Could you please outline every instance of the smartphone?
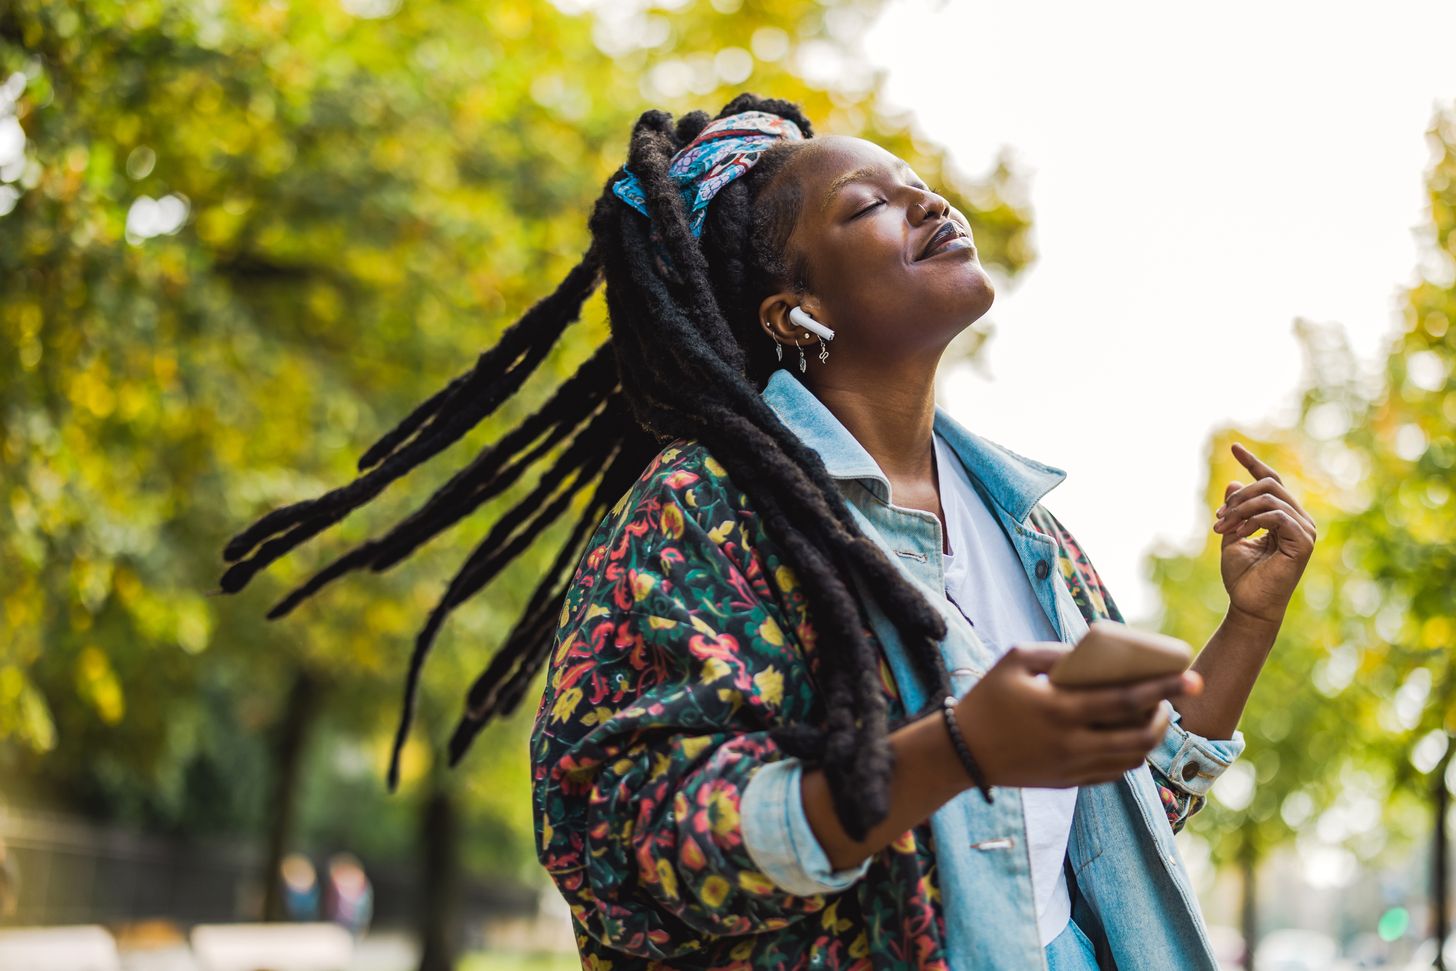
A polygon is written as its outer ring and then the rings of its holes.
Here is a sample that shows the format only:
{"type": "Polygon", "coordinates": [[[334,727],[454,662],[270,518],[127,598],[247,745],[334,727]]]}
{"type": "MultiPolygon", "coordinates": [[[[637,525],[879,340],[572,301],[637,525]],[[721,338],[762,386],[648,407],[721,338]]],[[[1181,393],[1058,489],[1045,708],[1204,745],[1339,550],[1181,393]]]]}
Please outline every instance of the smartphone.
{"type": "Polygon", "coordinates": [[[1099,620],[1090,625],[1088,632],[1048,670],[1049,679],[1058,686],[1074,687],[1107,685],[1181,673],[1191,663],[1193,651],[1186,642],[1170,636],[1138,630],[1113,621],[1099,620]]]}

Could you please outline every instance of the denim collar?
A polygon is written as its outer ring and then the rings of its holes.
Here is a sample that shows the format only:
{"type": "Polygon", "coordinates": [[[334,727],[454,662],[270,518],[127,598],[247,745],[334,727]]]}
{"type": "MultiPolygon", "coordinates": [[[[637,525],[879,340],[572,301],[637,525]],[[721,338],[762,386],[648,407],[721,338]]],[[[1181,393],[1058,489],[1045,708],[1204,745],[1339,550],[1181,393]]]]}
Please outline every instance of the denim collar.
{"type": "MultiPolygon", "coordinates": [[[[885,502],[891,502],[889,481],[873,458],[832,413],[812,392],[787,370],[775,370],[761,395],[783,423],[819,454],[832,478],[858,480],[885,502]]],[[[1017,454],[966,429],[937,406],[935,410],[934,427],[969,471],[985,488],[993,501],[1018,522],[1025,522],[1034,505],[1067,476],[1066,471],[1017,454]]]]}

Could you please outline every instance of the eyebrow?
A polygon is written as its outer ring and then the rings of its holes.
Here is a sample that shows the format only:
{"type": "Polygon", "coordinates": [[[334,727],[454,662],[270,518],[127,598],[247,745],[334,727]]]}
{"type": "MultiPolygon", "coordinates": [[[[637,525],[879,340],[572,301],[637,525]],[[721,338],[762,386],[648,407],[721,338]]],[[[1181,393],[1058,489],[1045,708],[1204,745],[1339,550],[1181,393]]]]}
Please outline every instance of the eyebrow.
{"type": "MultiPolygon", "coordinates": [[[[882,166],[871,164],[842,175],[833,180],[827,190],[821,204],[821,213],[826,212],[834,200],[838,192],[846,186],[854,182],[868,180],[880,174],[883,170],[882,166]]],[[[900,159],[898,169],[904,172],[913,174],[913,168],[907,163],[900,159]]]]}

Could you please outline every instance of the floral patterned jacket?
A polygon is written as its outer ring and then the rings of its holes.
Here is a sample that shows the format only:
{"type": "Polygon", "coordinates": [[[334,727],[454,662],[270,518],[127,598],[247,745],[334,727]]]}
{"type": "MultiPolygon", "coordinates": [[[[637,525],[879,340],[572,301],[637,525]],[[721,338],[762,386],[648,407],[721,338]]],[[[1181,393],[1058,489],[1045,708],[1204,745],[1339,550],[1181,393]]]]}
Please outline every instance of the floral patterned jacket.
{"type": "MultiPolygon", "coordinates": [[[[744,843],[741,796],[756,770],[786,756],[769,735],[774,725],[822,719],[813,615],[791,566],[744,494],[700,443],[682,439],[664,448],[596,529],[570,586],[530,742],[538,857],[568,903],[585,969],[670,968],[730,969],[835,967],[860,969],[949,968],[935,845],[928,822],[914,827],[871,858],[863,876],[842,892],[803,894],[783,890],[755,862],[744,843]]],[[[1055,539],[1061,574],[1085,620],[1122,618],[1086,556],[1060,521],[1038,504],[1029,515],[1030,526],[1055,539]]],[[[1202,806],[1202,796],[1154,772],[1173,831],[1202,806]]],[[[892,720],[906,715],[893,675],[882,661],[881,674],[892,720]]]]}

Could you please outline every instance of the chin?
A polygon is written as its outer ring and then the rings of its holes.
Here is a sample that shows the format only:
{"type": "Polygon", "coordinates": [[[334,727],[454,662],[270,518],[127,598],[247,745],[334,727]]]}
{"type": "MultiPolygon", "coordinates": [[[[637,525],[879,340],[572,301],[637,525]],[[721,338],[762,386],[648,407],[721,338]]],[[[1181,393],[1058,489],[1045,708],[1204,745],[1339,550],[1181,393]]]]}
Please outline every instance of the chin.
{"type": "Polygon", "coordinates": [[[973,322],[985,314],[993,304],[996,295],[993,282],[983,268],[977,264],[975,270],[967,284],[964,293],[968,323],[973,322]]]}

